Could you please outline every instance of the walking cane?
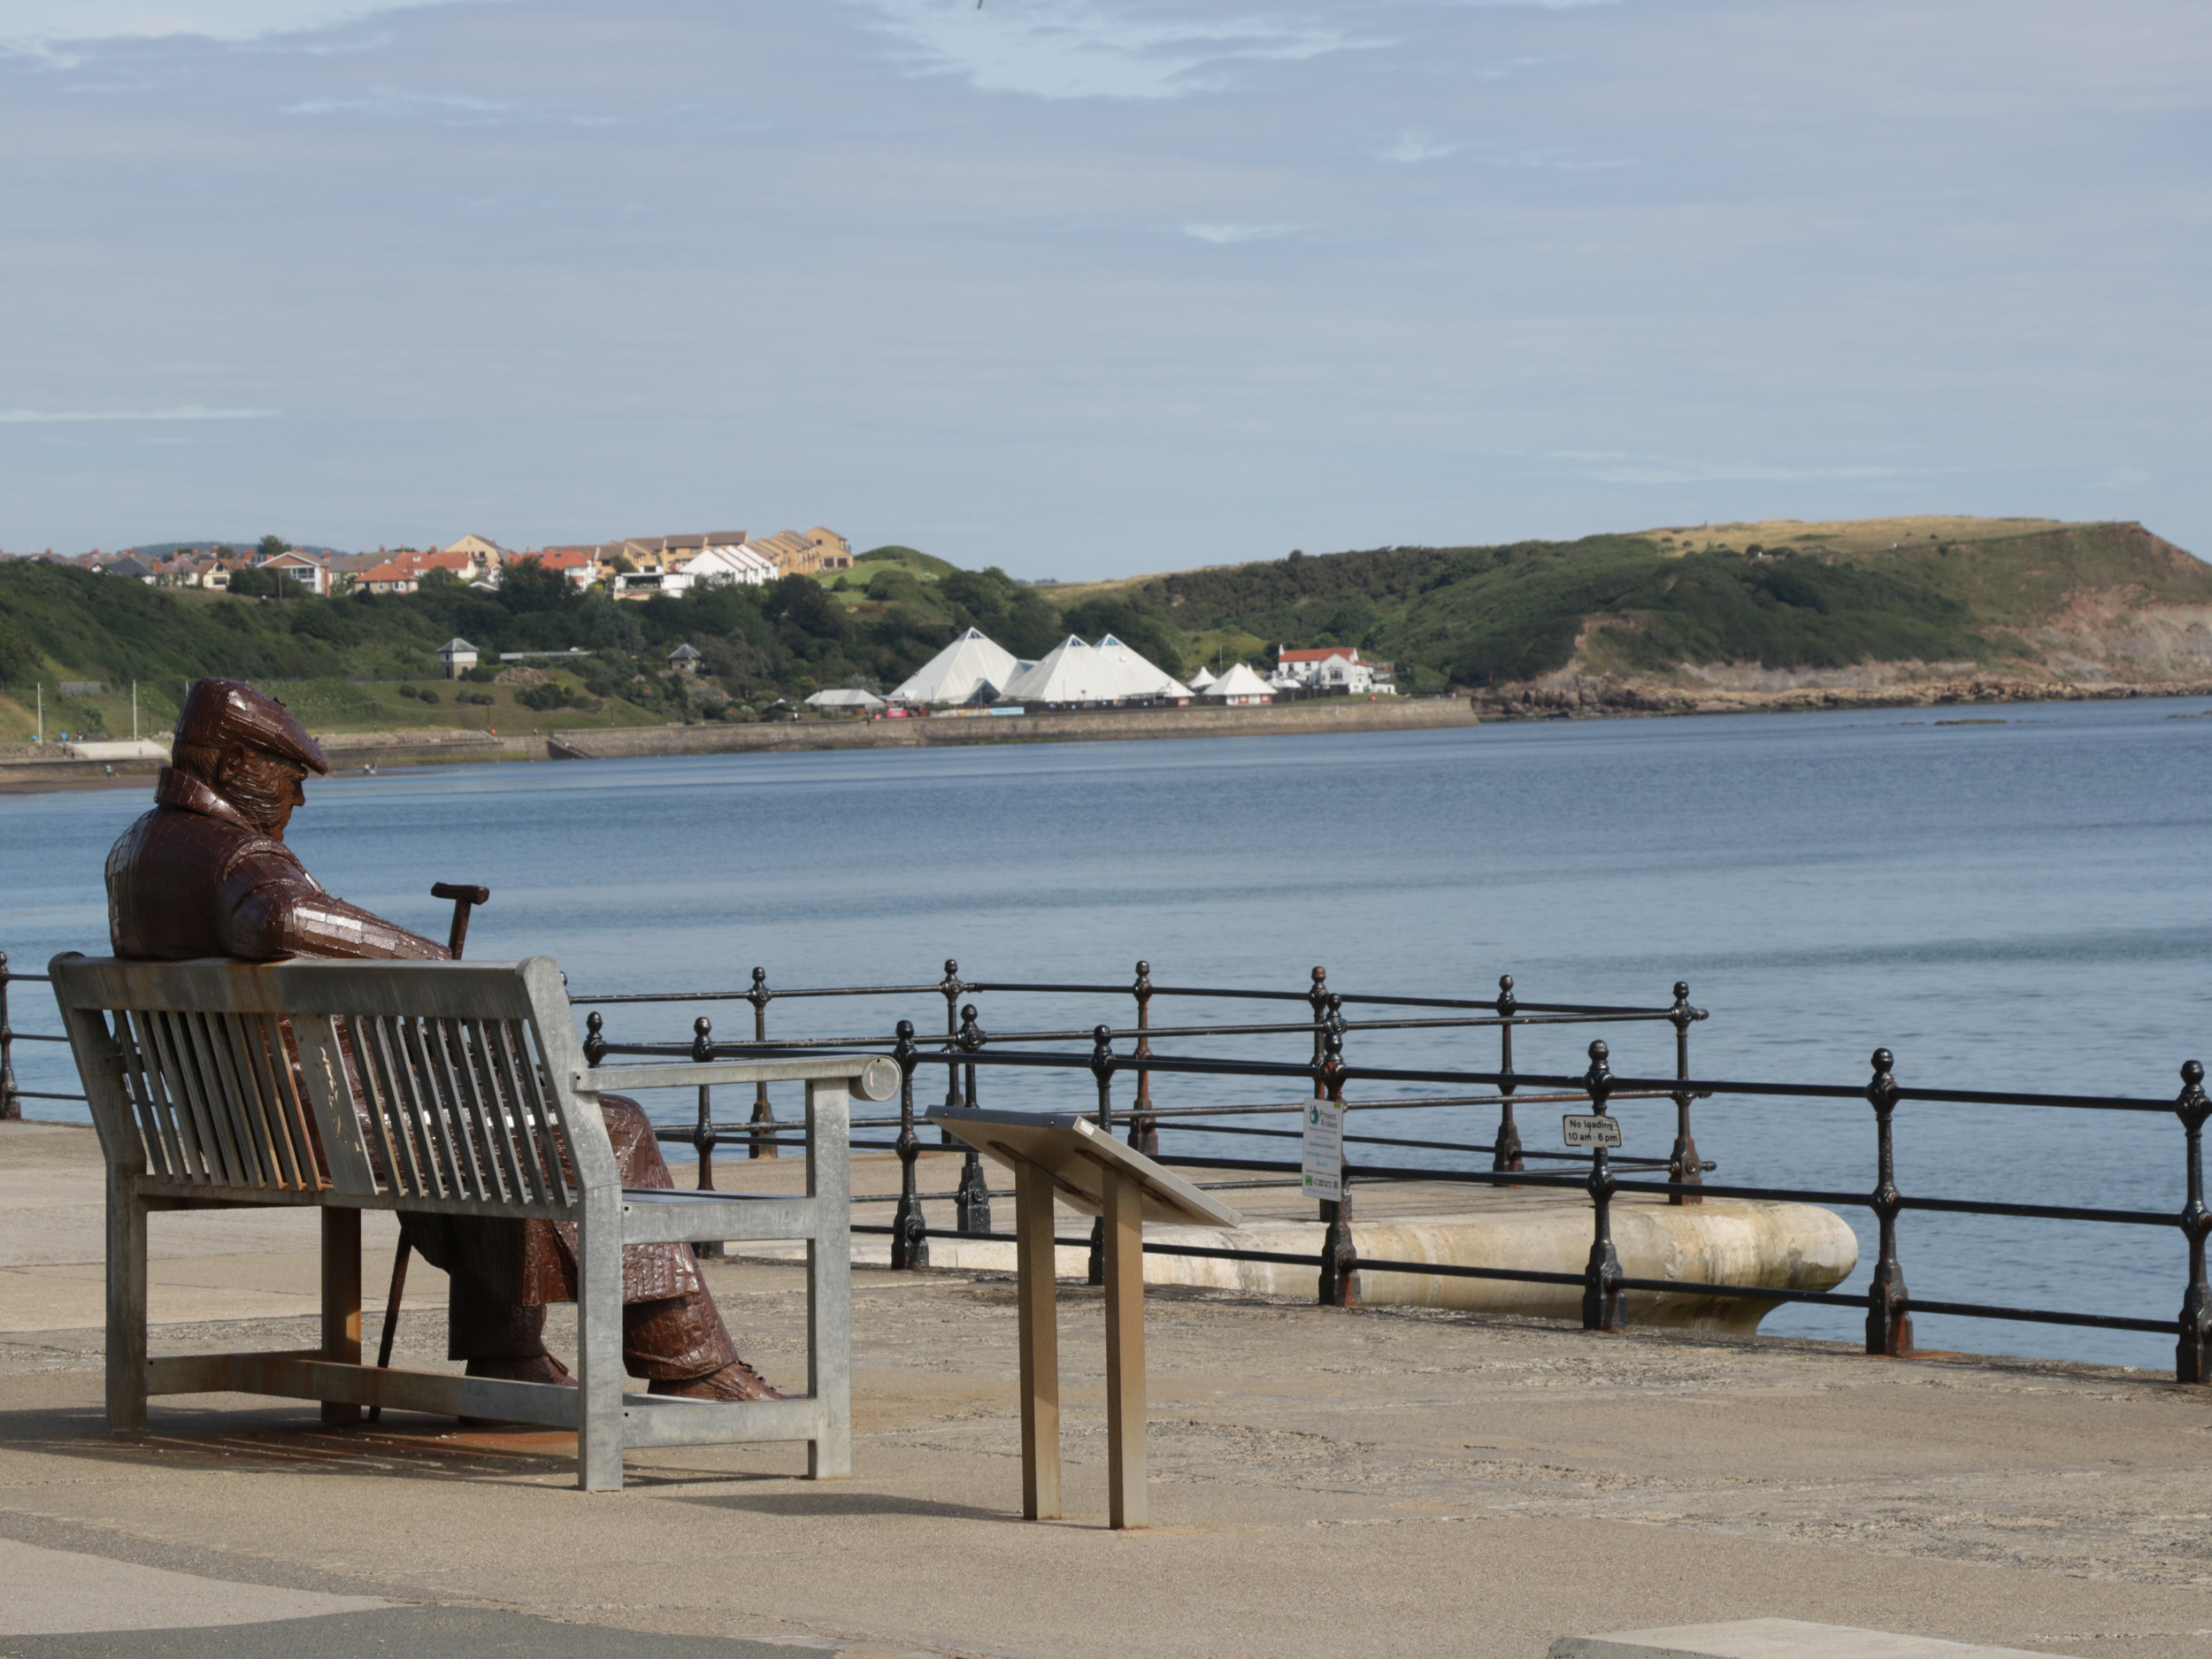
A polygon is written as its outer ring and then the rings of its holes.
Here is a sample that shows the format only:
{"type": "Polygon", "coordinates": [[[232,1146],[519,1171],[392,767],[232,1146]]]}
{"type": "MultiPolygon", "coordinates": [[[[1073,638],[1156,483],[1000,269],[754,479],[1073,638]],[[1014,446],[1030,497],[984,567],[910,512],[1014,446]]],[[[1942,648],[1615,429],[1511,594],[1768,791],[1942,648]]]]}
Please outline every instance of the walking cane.
{"type": "MultiPolygon", "coordinates": [[[[403,1233],[396,1252],[378,1353],[378,1369],[389,1369],[411,1248],[403,1233]]],[[[488,887],[442,883],[433,884],[432,897],[453,900],[455,909],[449,936],[449,949],[452,957],[457,961],[463,953],[472,907],[488,902],[490,895],[488,887]]],[[[381,1405],[375,1405],[367,1411],[366,1420],[373,1425],[380,1422],[381,1405]]]]}

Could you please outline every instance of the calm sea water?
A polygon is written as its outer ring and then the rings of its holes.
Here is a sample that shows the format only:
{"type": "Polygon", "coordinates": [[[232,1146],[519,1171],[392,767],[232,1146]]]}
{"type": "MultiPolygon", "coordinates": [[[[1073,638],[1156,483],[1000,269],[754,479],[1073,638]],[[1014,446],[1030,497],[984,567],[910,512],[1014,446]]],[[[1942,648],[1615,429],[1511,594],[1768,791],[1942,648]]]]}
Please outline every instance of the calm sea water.
{"type": "MultiPolygon", "coordinates": [[[[1678,977],[1712,1016],[1693,1038],[1700,1076],[1864,1083],[1871,1048],[1890,1046],[1905,1082],[2172,1097],[2181,1061],[2212,1048],[2212,704],[2163,701],[2026,708],[1992,725],[1919,710],[1512,726],[1398,734],[681,759],[438,770],[316,784],[291,840],[327,887],[439,937],[446,922],[431,880],[479,881],[495,889],[471,931],[473,956],[557,956],[577,991],[743,987],[757,963],[780,986],[933,981],[949,955],[970,979],[1125,981],[1142,956],[1157,983],[1299,987],[1319,963],[1336,988],[1486,996],[1509,971],[1524,999],[1665,1004],[1678,977]]],[[[2172,1118],[1918,1106],[1899,1111],[1900,1183],[1910,1193],[2147,1208],[2178,1206],[2182,1135],[2172,1118]]],[[[1908,1215],[1902,1225],[1907,1281],[1919,1296],[2172,1317],[2185,1285],[2180,1238],[2159,1230],[1908,1215]]],[[[59,949],[105,948],[101,858],[145,798],[121,791],[0,799],[0,944],[26,969],[59,949]]],[[[1869,1109],[1717,1098],[1698,1107],[1699,1144],[1728,1179],[1865,1191],[1872,1183],[1869,1109]]],[[[1925,1317],[1923,1345],[2170,1365],[2170,1339],[1925,1317]]],[[[898,1010],[941,1029],[941,1001],[779,1004],[774,1030],[880,1031],[898,1010]]],[[[1356,1033],[1353,1060],[1492,1066],[1494,1036],[1356,1033]]],[[[1127,1001],[979,996],[987,1029],[1127,1022],[1127,1001]]],[[[987,1072],[987,1103],[1082,1104],[1088,1079],[987,1072]]],[[[1371,1114],[1361,1127],[1486,1141],[1491,1110],[1371,1114]]],[[[1671,1027],[1609,1029],[1617,1071],[1671,1069],[1671,1027]]],[[[1580,1071],[1588,1030],[1524,1034],[1522,1070],[1580,1071]]],[[[1623,1105],[1630,1152],[1665,1155],[1671,1106],[1623,1105]]],[[[74,1087],[63,1050],[18,1047],[23,1087],[74,1087]]],[[[1785,1309],[1769,1331],[1851,1337],[1856,1315],[1785,1309]]],[[[1160,1000],[1156,1024],[1248,1020],[1252,1006],[1160,1000]]],[[[687,1010],[612,1016],[617,1037],[687,1035],[687,1010]]],[[[1253,1086],[1160,1079],[1164,1104],[1254,1097],[1253,1086]]],[[[37,987],[18,987],[18,1028],[55,1028],[37,987]]],[[[1218,1038],[1195,1048],[1294,1058],[1291,1044],[1218,1038]]],[[[1524,1113],[1530,1144],[1555,1144],[1547,1107],[1524,1113]]],[[[749,1009],[708,1009],[727,1033],[749,1029],[749,1009]]]]}

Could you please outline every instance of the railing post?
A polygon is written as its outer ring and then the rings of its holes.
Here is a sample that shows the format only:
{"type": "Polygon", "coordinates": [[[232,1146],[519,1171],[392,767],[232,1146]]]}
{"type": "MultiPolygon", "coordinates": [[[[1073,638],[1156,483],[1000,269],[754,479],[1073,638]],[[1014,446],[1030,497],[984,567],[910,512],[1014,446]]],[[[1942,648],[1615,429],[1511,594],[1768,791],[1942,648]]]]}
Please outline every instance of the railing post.
{"type": "MultiPolygon", "coordinates": [[[[1627,1327],[1625,1296],[1619,1283],[1623,1274],[1612,1237],[1609,1203],[1616,1186],[1607,1148],[1601,1144],[1594,1149],[1592,1171],[1587,1183],[1594,1206],[1594,1241],[1586,1266],[1581,1321],[1586,1331],[1620,1332],[1627,1327]]],[[[1608,1100],[1613,1084],[1608,1065],[1609,1048],[1602,1041],[1589,1044],[1590,1066],[1583,1080],[1597,1116],[1608,1115],[1608,1100]]]]}
{"type": "MultiPolygon", "coordinates": [[[[750,990],[745,995],[754,1010],[755,1041],[765,1041],[765,1018],[767,1007],[775,994],[769,988],[764,968],[757,965],[752,970],[750,990]]],[[[756,1094],[750,1120],[753,1125],[764,1126],[765,1133],[772,1136],[776,1121],[765,1081],[756,1084],[756,1094]]],[[[772,1139],[764,1141],[762,1131],[757,1131],[750,1139],[749,1158],[778,1157],[781,1149],[772,1139]]]]}
{"type": "MultiPolygon", "coordinates": [[[[1312,968],[1306,996],[1311,1010],[1311,1022],[1314,1027],[1311,1064],[1317,1070],[1312,1097],[1317,1100],[1326,1098],[1325,1082],[1320,1072],[1326,1064],[1325,1027],[1328,995],[1325,967],[1317,964],[1312,968]]],[[[1318,1207],[1319,1217],[1325,1222],[1330,1217],[1327,1201],[1321,1201],[1318,1207]]]]}
{"type": "MultiPolygon", "coordinates": [[[[971,1143],[966,1148],[956,1199],[957,1227],[963,1232],[988,1233],[991,1229],[991,1210],[986,1171],[979,1151],[971,1143]]],[[[977,1023],[977,1009],[971,1003],[963,1007],[956,1044],[959,1050],[971,1055],[983,1048],[988,1038],[977,1023]]],[[[976,1069],[972,1063],[964,1068],[967,1102],[975,1104],[977,1094],[976,1069]]],[[[963,1069],[948,1066],[949,1071],[963,1069]]]]}
{"type": "MultiPolygon", "coordinates": [[[[711,1110],[711,1086],[703,1084],[697,1087],[696,1117],[692,1140],[697,1160],[697,1191],[714,1191],[712,1161],[717,1138],[711,1110]]],[[[710,1035],[710,1021],[703,1016],[695,1019],[692,1057],[695,1063],[706,1064],[715,1057],[710,1035]]],[[[703,1260],[723,1257],[726,1248],[721,1240],[695,1241],[694,1252],[703,1260]]]]}
{"type": "MultiPolygon", "coordinates": [[[[1357,1251],[1352,1231],[1352,1169],[1348,1155],[1340,1157],[1340,1197],[1337,1201],[1320,1200],[1321,1217],[1327,1225],[1321,1250],[1322,1263],[1318,1281],[1318,1300],[1321,1305],[1348,1309],[1357,1307],[1357,1251]]],[[[1327,1098],[1340,1107],[1342,1092],[1342,1020],[1340,998],[1331,995],[1323,1039],[1327,1098]]]]}
{"type": "Polygon", "coordinates": [[[586,1033],[582,1046],[587,1063],[595,1068],[602,1063],[607,1049],[603,1033],[603,1015],[595,1010],[587,1016],[586,1033]]]}
{"type": "Polygon", "coordinates": [[[919,1147],[914,1126],[913,1078],[918,1063],[912,1021],[902,1019],[897,1023],[894,1056],[901,1066],[900,1128],[895,1145],[901,1165],[901,1192],[895,1215],[889,1263],[893,1270],[926,1269],[930,1262],[926,1221],[917,1190],[916,1168],[919,1147]]]}
{"type": "MultiPolygon", "coordinates": [[[[957,1014],[958,998],[966,988],[959,979],[956,959],[947,958],[944,964],[944,976],[936,988],[946,1001],[948,1049],[956,1043],[959,1027],[957,1014]]],[[[944,1104],[949,1108],[958,1108],[964,1103],[960,1085],[960,1067],[947,1064],[947,1090],[944,1104]]],[[[941,1145],[949,1147],[956,1144],[956,1138],[941,1125],[940,1134],[941,1145]]]]}
{"type": "Polygon", "coordinates": [[[1876,1114],[1878,1132],[1878,1181],[1870,1201],[1878,1221],[1878,1259],[1870,1285],[1866,1334],[1866,1353],[1896,1357],[1909,1352],[1913,1345],[1908,1294],[1897,1252],[1896,1218],[1901,1208],[1901,1195],[1895,1184],[1892,1118],[1899,1090],[1893,1075],[1893,1056],[1886,1048],[1875,1049],[1870,1060],[1874,1074],[1865,1091],[1876,1114]]]}
{"type": "Polygon", "coordinates": [[[8,984],[10,979],[7,953],[0,950],[0,1120],[10,1121],[20,1119],[20,1099],[12,1064],[12,1033],[9,1019],[8,984]]]}
{"type": "MultiPolygon", "coordinates": [[[[1110,1044],[1110,1027],[1102,1024],[1094,1029],[1094,1048],[1090,1064],[1097,1086],[1097,1125],[1102,1133],[1110,1137],[1112,1131],[1111,1081],[1116,1064],[1110,1044]]],[[[1094,1221],[1089,1245],[1087,1282],[1094,1286],[1103,1286],[1105,1264],[1104,1217],[1102,1214],[1094,1221]]]]}
{"type": "MultiPolygon", "coordinates": [[[[1670,1155],[1669,1182],[1675,1185],[1702,1186],[1702,1170],[1691,1127],[1691,1106],[1695,1094],[1686,1088],[1677,1090],[1673,1095],[1678,1110],[1677,1134],[1670,1155]]],[[[1678,980],[1674,987],[1674,1002],[1667,1016],[1676,1031],[1677,1079],[1686,1080],[1691,1077],[1688,1044],[1689,1026],[1704,1012],[1688,1004],[1688,983],[1678,980]]],[[[1677,1192],[1668,1195],[1671,1206],[1701,1205],[1701,1194],[1677,1192]]]]}
{"type": "MultiPolygon", "coordinates": [[[[1157,1123],[1150,1112],[1149,1072],[1141,1067],[1137,1071],[1137,1087],[1127,1137],[1131,1148],[1148,1156],[1158,1153],[1157,1123]]],[[[1149,1002],[1152,994],[1148,961],[1140,960],[1135,965],[1136,977],[1132,991],[1136,1002],[1138,1037],[1133,1056],[1140,1060],[1151,1055],[1148,1036],[1149,1002]]]]}
{"type": "Polygon", "coordinates": [[[2177,1382],[2200,1385],[2212,1379],[2212,1288],[2207,1282],[2206,1237],[2212,1229],[2212,1214],[2205,1204],[2201,1146],[2201,1128],[2212,1108],[2201,1086],[2205,1068],[2193,1059],[2184,1064],[2181,1073],[2185,1085],[2175,1107],[2186,1133],[2186,1202],[2179,1221],[2189,1248],[2189,1283],[2180,1314],[2176,1370],[2177,1382]]]}
{"type": "Polygon", "coordinates": [[[1513,1081],[1513,1016],[1517,1004],[1511,974],[1499,977],[1500,994],[1494,1007],[1504,1022],[1500,1027],[1501,1047],[1500,1071],[1507,1078],[1500,1086],[1502,1099],[1500,1124],[1494,1140],[1493,1172],[1521,1172],[1525,1168],[1523,1145],[1517,1131],[1511,1096],[1517,1086],[1513,1081]]]}

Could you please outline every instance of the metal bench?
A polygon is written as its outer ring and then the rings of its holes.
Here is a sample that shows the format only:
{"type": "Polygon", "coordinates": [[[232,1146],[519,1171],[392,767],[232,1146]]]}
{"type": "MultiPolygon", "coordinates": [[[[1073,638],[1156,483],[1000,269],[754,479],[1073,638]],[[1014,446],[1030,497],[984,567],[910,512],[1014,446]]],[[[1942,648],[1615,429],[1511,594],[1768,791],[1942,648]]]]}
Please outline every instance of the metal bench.
{"type": "Polygon", "coordinates": [[[128,962],[68,954],[55,957],[50,973],[107,1161],[107,1421],[111,1432],[143,1430],[150,1394],[239,1392],[318,1400],[326,1423],[352,1423],[366,1405],[545,1425],[576,1431],[580,1486],[618,1490],[629,1447],[805,1440],[811,1479],[850,1474],[849,1095],[884,1100],[898,1085],[897,1064],[880,1056],[599,1067],[586,1063],[555,962],[128,962]],[[362,1365],[360,1212],[366,1208],[549,1220],[574,1225],[579,1280],[576,1388],[362,1365]],[[712,1402],[623,1393],[621,1263],[625,1243],[716,1240],[807,1240],[809,1393],[773,1402],[712,1402]],[[311,1206],[321,1212],[323,1342],[313,1351],[148,1357],[147,1218],[150,1210],[236,1206],[311,1206]],[[807,1083],[805,1196],[771,1196],[622,1188],[597,1100],[602,1092],[787,1080],[807,1083]]]}

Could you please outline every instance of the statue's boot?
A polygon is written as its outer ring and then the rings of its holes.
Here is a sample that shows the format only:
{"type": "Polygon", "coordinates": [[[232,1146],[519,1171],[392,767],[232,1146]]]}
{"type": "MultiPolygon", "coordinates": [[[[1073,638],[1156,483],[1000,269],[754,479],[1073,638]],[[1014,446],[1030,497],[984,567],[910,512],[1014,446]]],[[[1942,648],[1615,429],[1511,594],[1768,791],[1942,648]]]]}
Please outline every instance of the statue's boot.
{"type": "Polygon", "coordinates": [[[704,1293],[632,1304],[625,1307],[625,1361],[632,1374],[646,1378],[652,1394],[725,1401],[774,1400],[784,1397],[740,1358],[710,1294],[704,1293]]]}
{"type": "Polygon", "coordinates": [[[718,1370],[697,1378],[684,1379],[657,1379],[649,1384],[650,1394],[720,1401],[775,1401],[785,1397],[741,1359],[734,1359],[718,1370]]]}

